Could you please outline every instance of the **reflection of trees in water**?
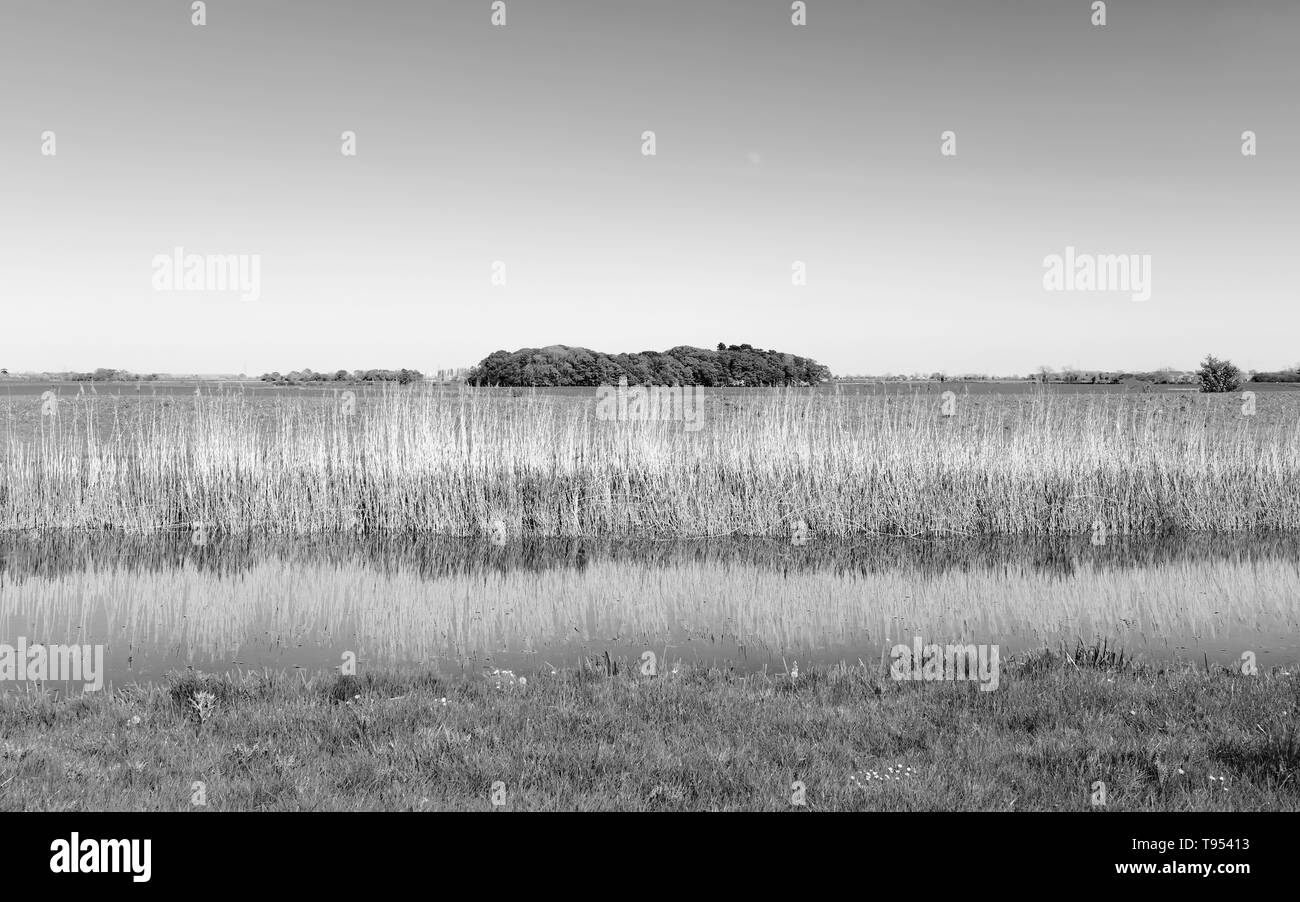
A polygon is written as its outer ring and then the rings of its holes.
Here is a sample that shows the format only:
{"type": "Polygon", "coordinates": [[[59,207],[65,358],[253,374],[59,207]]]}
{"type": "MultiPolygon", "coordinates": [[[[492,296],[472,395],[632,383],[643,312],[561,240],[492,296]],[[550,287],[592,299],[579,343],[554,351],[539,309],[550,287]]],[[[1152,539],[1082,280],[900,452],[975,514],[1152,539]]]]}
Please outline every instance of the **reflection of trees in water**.
{"type": "Polygon", "coordinates": [[[192,546],[189,532],[152,535],[65,533],[11,534],[0,537],[0,574],[12,580],[92,569],[169,570],[186,564],[202,572],[231,576],[268,561],[362,567],[384,574],[402,573],[428,578],[477,573],[571,569],[583,572],[591,562],[624,561],[640,565],[729,564],[771,568],[784,574],[824,571],[838,575],[902,570],[924,574],[1009,568],[1071,578],[1082,563],[1117,568],[1138,568],[1185,561],[1259,561],[1280,559],[1300,561],[1300,534],[1197,534],[1151,538],[1111,536],[1106,545],[1092,545],[1087,535],[1073,540],[1000,537],[973,539],[914,539],[875,537],[853,541],[817,541],[798,547],[781,540],[749,538],[682,541],[555,539],[530,539],[499,548],[479,539],[432,536],[294,537],[212,535],[206,546],[192,546]]]}

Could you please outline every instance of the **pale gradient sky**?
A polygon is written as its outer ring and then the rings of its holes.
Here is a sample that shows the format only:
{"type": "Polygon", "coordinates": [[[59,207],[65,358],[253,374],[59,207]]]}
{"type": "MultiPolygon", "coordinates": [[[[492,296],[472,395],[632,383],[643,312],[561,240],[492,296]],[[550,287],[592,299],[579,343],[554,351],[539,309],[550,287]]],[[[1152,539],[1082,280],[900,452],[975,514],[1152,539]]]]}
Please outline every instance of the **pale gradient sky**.
{"type": "Polygon", "coordinates": [[[508,26],[492,28],[489,2],[212,1],[205,28],[191,26],[189,3],[172,0],[6,0],[0,22],[0,365],[15,371],[113,366],[140,371],[213,372],[470,365],[494,350],[565,342],[611,352],[742,342],[812,356],[838,372],[1026,372],[1042,364],[1105,368],[1192,367],[1209,351],[1249,368],[1276,368],[1300,361],[1300,178],[1300,2],[1111,2],[1105,28],[1090,25],[1090,0],[945,0],[880,3],[810,0],[808,26],[792,27],[789,2],[507,0],[508,26]],[[1043,258],[1072,245],[1084,253],[1151,254],[1153,298],[1137,304],[1125,293],[1052,293],[1042,289],[1043,258]],[[263,296],[154,292],[151,261],[179,244],[191,252],[260,254],[263,296]],[[790,286],[791,261],[807,262],[808,287],[790,286]],[[940,156],[940,132],[957,132],[957,157],[940,156]],[[1242,157],[1240,133],[1258,133],[1259,156],[1242,157]],[[492,261],[506,262],[508,286],[490,286],[492,261]],[[658,156],[642,157],[640,134],[657,132],[658,156]],[[358,156],[340,154],[342,131],[357,132],[358,156]],[[57,133],[57,157],[40,155],[42,131],[57,133]]]}

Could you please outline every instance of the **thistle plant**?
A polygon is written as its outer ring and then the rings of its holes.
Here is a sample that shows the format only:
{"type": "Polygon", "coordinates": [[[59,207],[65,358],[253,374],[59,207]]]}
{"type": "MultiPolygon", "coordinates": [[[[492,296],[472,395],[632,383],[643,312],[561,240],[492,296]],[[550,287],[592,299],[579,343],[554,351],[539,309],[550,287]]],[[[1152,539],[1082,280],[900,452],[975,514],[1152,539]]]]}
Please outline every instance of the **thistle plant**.
{"type": "Polygon", "coordinates": [[[194,693],[190,699],[189,704],[196,721],[196,734],[217,710],[217,699],[213,693],[202,690],[194,693]]]}

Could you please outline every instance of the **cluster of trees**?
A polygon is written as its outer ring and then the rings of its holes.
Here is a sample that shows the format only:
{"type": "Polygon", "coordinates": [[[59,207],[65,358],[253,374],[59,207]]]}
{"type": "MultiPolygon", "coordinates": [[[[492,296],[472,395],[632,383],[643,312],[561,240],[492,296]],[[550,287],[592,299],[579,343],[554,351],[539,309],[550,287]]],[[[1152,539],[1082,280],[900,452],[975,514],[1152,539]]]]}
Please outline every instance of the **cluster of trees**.
{"type": "Polygon", "coordinates": [[[1287,370],[1267,372],[1257,372],[1252,375],[1251,381],[1258,382],[1281,383],[1293,383],[1300,382],[1300,364],[1296,364],[1291,370],[1287,370]]]}
{"type": "Polygon", "coordinates": [[[580,347],[555,345],[544,348],[523,348],[514,352],[496,351],[470,370],[465,381],[475,385],[508,386],[588,386],[613,385],[623,378],[634,385],[766,386],[815,385],[831,380],[828,368],[809,358],[771,350],[757,349],[748,344],[728,345],[721,343],[713,350],[680,345],[665,352],[648,351],[629,354],[607,354],[580,347]]]}
{"type": "Polygon", "coordinates": [[[1195,373],[1176,370],[1167,367],[1153,371],[1087,371],[1070,368],[1063,369],[1059,372],[1049,366],[1041,366],[1035,374],[1036,381],[1071,384],[1118,384],[1135,380],[1159,384],[1184,384],[1196,382],[1195,373]]]}
{"type": "Polygon", "coordinates": [[[71,372],[51,374],[53,378],[59,381],[92,382],[120,382],[155,381],[161,378],[160,374],[137,374],[126,370],[109,368],[98,368],[91,372],[71,372]]]}
{"type": "Polygon", "coordinates": [[[382,369],[356,370],[351,372],[341,369],[331,373],[319,373],[307,368],[300,371],[293,371],[285,375],[275,372],[261,375],[260,381],[278,384],[293,384],[331,382],[397,382],[403,385],[423,380],[423,375],[420,371],[412,369],[386,370],[382,369]]]}
{"type": "MultiPolygon", "coordinates": [[[[1040,367],[1039,377],[1044,381],[1106,383],[1112,384],[1132,380],[1160,384],[1171,384],[1196,381],[1203,393],[1237,392],[1245,380],[1240,369],[1228,359],[1220,360],[1212,355],[1208,355],[1194,374],[1185,374],[1168,368],[1151,372],[1125,373],[1102,373],[1082,374],[1072,370],[1058,375],[1049,367],[1040,367]],[[1067,375],[1075,378],[1061,378],[1067,375]]],[[[1288,381],[1292,380],[1260,378],[1271,374],[1252,374],[1251,381],[1288,381]]]]}

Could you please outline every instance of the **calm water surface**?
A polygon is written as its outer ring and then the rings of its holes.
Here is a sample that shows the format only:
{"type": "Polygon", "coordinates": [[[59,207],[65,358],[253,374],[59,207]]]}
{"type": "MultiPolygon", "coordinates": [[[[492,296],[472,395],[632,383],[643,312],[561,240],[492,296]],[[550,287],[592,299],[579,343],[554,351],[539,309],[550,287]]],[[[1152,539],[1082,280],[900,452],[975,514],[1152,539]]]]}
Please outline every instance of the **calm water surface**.
{"type": "Polygon", "coordinates": [[[152,681],[189,666],[207,672],[267,668],[322,673],[337,667],[346,651],[355,653],[362,668],[431,669],[450,677],[472,677],[497,666],[523,672],[572,666],[588,654],[635,660],[649,649],[663,662],[703,660],[750,670],[783,668],[783,662],[879,662],[891,646],[912,641],[996,643],[1004,654],[1102,639],[1140,658],[1230,662],[1249,649],[1263,667],[1300,660],[1300,536],[1182,538],[1153,542],[1112,537],[1108,545],[1014,541],[944,542],[873,538],[852,544],[802,546],[763,540],[655,543],[539,541],[499,548],[466,539],[218,539],[198,548],[185,536],[10,535],[0,537],[0,643],[103,644],[108,682],[152,681]]]}

